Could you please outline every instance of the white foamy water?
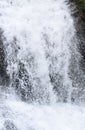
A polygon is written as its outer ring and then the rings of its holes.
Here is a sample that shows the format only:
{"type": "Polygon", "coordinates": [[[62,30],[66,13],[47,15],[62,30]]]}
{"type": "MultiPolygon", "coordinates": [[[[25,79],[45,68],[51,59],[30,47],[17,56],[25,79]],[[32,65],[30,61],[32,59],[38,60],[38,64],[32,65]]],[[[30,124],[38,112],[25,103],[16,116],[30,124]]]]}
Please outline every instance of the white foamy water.
{"type": "Polygon", "coordinates": [[[80,129],[84,130],[85,128],[85,106],[81,106],[81,107],[75,105],[65,104],[57,104],[53,106],[49,106],[43,105],[40,106],[35,104],[35,105],[25,103],[20,101],[12,100],[6,100],[4,105],[0,102],[1,107],[0,108],[0,129],[3,130],[57,130],[55,129],[62,130],[82,130],[80,129]]]}
{"type": "Polygon", "coordinates": [[[75,33],[74,22],[69,8],[68,1],[62,0],[4,0],[0,0],[0,27],[3,32],[2,36],[5,53],[6,57],[5,58],[7,62],[7,73],[10,77],[10,81],[9,86],[2,86],[3,91],[1,90],[0,98],[1,96],[0,105],[0,130],[85,130],[85,113],[84,106],[78,106],[70,104],[56,103],[57,101],[64,102],[71,102],[72,94],[74,90],[72,85],[73,83],[70,74],[71,73],[69,68],[71,63],[72,51],[75,56],[76,46],[74,41],[75,33]],[[4,93],[8,92],[8,94],[4,93]]]}
{"type": "Polygon", "coordinates": [[[14,84],[18,84],[16,83],[16,79],[19,84],[18,90],[18,94],[21,95],[20,91],[24,90],[25,94],[25,98],[28,100],[29,97],[27,93],[28,85],[25,81],[27,74],[29,77],[29,81],[31,85],[29,85],[33,88],[31,90],[31,94],[34,100],[45,102],[54,102],[57,100],[70,100],[72,88],[72,82],[70,78],[69,77],[69,65],[71,57],[70,48],[71,44],[71,40],[72,40],[75,33],[74,25],[73,24],[73,20],[70,14],[70,10],[67,4],[64,0],[56,0],[58,1],[50,0],[41,0],[43,1],[38,0],[34,1],[35,0],[26,0],[18,1],[14,0],[10,1],[4,0],[4,2],[0,1],[0,13],[1,11],[0,20],[0,27],[4,30],[3,34],[5,38],[4,43],[4,44],[6,51],[6,58],[8,65],[7,69],[8,73],[10,76],[12,84],[11,86],[13,86],[18,87],[14,84]],[[21,71],[21,67],[26,72],[19,72],[19,67],[21,71]],[[56,95],[56,99],[53,92],[57,90],[56,95]],[[24,73],[21,75],[22,79],[19,77],[20,73],[24,73]],[[53,91],[54,87],[56,89],[53,91]],[[67,98],[68,96],[68,99],[64,99],[67,98]]]}

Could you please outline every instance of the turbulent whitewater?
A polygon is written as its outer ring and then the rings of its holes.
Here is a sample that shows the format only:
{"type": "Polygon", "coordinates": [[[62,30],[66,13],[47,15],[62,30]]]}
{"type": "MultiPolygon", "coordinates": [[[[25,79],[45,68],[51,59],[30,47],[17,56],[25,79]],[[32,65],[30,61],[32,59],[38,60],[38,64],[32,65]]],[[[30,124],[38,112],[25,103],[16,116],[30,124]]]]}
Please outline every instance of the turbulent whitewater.
{"type": "Polygon", "coordinates": [[[81,107],[71,104],[75,103],[79,104],[85,101],[85,91],[84,87],[85,83],[84,78],[85,78],[84,73],[80,66],[81,56],[78,49],[78,39],[76,35],[76,30],[74,24],[74,20],[71,14],[72,12],[70,6],[69,1],[61,0],[4,0],[0,0],[0,87],[0,130],[65,130],[84,130],[85,126],[85,113],[84,106],[81,107]],[[63,104],[65,103],[72,103],[70,104],[63,104]]]}
{"type": "Polygon", "coordinates": [[[72,86],[72,82],[70,76],[70,70],[71,50],[72,42],[71,42],[75,34],[75,28],[74,30],[73,20],[70,13],[70,9],[68,9],[68,6],[66,2],[62,0],[52,1],[54,0],[39,1],[41,0],[31,1],[23,0],[22,2],[18,1],[6,1],[0,2],[0,10],[1,14],[0,19],[0,26],[2,30],[3,36],[1,36],[3,40],[3,44],[5,52],[6,57],[5,60],[7,62],[7,66],[6,71],[10,78],[10,86],[14,88],[19,97],[24,100],[31,101],[44,102],[42,103],[51,102],[56,102],[57,100],[62,101],[64,101],[71,100],[72,86]]]}

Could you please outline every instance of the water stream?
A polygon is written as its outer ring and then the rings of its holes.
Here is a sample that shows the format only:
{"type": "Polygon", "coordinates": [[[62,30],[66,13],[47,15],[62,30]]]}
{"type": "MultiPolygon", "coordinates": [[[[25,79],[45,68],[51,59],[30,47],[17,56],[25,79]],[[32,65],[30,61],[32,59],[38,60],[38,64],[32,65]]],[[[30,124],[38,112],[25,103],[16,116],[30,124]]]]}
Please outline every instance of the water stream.
{"type": "Polygon", "coordinates": [[[82,117],[85,117],[85,113],[84,109],[79,107],[75,105],[71,106],[69,103],[79,103],[85,100],[84,87],[85,82],[84,81],[84,74],[79,65],[80,60],[81,56],[77,47],[78,43],[78,40],[76,36],[76,30],[74,24],[74,20],[71,15],[71,11],[69,2],[64,0],[4,0],[0,0],[0,61],[0,91],[0,130],[65,130],[75,130],[73,129],[80,130],[84,130],[84,121],[81,121],[82,117]],[[69,118],[72,113],[72,119],[69,118]],[[62,104],[64,103],[68,103],[67,105],[62,104]]]}

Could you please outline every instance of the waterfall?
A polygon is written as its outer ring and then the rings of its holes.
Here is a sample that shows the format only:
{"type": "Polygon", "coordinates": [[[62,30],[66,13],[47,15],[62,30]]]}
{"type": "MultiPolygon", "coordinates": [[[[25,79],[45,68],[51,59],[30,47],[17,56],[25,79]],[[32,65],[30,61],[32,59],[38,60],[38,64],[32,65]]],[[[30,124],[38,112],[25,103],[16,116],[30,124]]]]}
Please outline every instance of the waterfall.
{"type": "Polygon", "coordinates": [[[3,45],[5,49],[5,53],[6,57],[5,57],[7,64],[7,68],[6,68],[8,76],[10,77],[10,84],[9,86],[14,89],[14,90],[21,99],[30,102],[35,102],[46,103],[60,101],[64,101],[66,102],[71,100],[72,84],[72,82],[70,78],[70,69],[69,69],[71,57],[71,49],[70,49],[72,44],[71,42],[75,34],[75,29],[73,23],[73,19],[71,15],[69,7],[65,1],[61,0],[53,1],[54,0],[39,1],[41,0],[32,1],[34,0],[29,1],[25,0],[21,1],[20,0],[16,1],[12,0],[11,1],[3,0],[5,1],[0,1],[0,10],[1,14],[0,19],[0,23],[1,31],[3,31],[2,37],[3,41],[3,45]]]}
{"type": "MultiPolygon", "coordinates": [[[[69,1],[63,0],[4,0],[0,0],[0,81],[0,90],[1,90],[0,94],[1,100],[0,99],[1,108],[0,106],[1,112],[0,121],[0,130],[52,130],[52,126],[46,125],[44,120],[48,120],[48,123],[51,123],[52,119],[50,118],[56,118],[55,115],[57,116],[55,107],[50,108],[50,106],[55,105],[59,102],[63,103],[68,102],[68,103],[75,102],[79,102],[85,99],[84,95],[84,74],[80,67],[79,63],[81,58],[81,54],[79,53],[78,46],[78,40],[76,36],[76,31],[73,18],[71,14],[71,10],[70,8],[69,1]],[[47,117],[48,113],[50,115],[47,117]],[[46,116],[43,115],[46,113],[46,116]]],[[[64,111],[63,105],[56,109],[61,113],[62,109],[64,111]]],[[[54,125],[53,130],[57,130],[55,121],[59,121],[55,119],[54,124],[52,121],[52,125],[54,125]]],[[[78,108],[75,106],[71,108],[75,111],[78,108]]],[[[62,128],[59,124],[59,130],[62,130],[62,128]]],[[[68,111],[67,118],[68,118],[70,111],[68,111]]],[[[67,110],[70,106],[65,106],[67,110]]],[[[73,118],[77,119],[74,115],[73,118]]],[[[80,114],[78,109],[77,113],[78,112],[80,114]]],[[[60,116],[63,118],[63,115],[60,116]]]]}

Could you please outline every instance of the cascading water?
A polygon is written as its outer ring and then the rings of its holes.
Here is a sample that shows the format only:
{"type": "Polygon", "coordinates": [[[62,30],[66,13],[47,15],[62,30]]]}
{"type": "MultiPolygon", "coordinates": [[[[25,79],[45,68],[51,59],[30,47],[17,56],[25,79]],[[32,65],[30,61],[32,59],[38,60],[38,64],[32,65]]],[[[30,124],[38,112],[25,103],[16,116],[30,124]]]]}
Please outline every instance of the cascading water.
{"type": "Polygon", "coordinates": [[[54,91],[57,95],[56,100],[67,100],[66,97],[70,99],[69,90],[70,89],[72,88],[71,81],[69,77],[69,61],[71,57],[70,51],[71,41],[74,35],[73,19],[71,18],[70,13],[66,4],[65,1],[48,1],[50,0],[45,1],[41,1],[37,0],[36,2],[34,1],[22,1],[24,2],[16,1],[9,1],[11,2],[3,1],[6,3],[1,2],[1,12],[2,12],[0,20],[0,25],[3,31],[3,36],[5,40],[3,40],[4,48],[5,46],[6,60],[8,65],[7,68],[7,73],[9,74],[11,81],[11,85],[9,86],[13,87],[20,97],[25,100],[36,100],[40,102],[50,102],[50,100],[54,101],[54,91]]]}
{"type": "Polygon", "coordinates": [[[0,81],[1,89],[0,95],[1,99],[0,104],[1,105],[0,110],[0,130],[61,130],[65,129],[72,130],[83,130],[84,122],[80,122],[79,118],[82,118],[83,115],[85,115],[84,109],[82,107],[83,114],[80,110],[77,106],[72,106],[66,105],[66,108],[63,104],[57,107],[57,102],[69,102],[84,99],[84,93],[82,97],[78,95],[81,89],[83,93],[83,89],[78,77],[77,74],[81,75],[83,76],[79,76],[84,79],[84,74],[79,68],[79,64],[80,55],[77,49],[77,45],[76,32],[73,19],[71,15],[71,12],[69,8],[68,1],[62,0],[4,0],[0,0],[0,56],[0,75],[1,83],[0,81]],[[72,119],[70,119],[71,109],[73,114],[72,119]],[[66,116],[65,120],[63,123],[64,116],[66,116]],[[68,110],[65,114],[65,109],[68,110]],[[64,111],[65,115],[61,114],[64,111]],[[70,125],[69,121],[71,123],[71,127],[70,125]],[[77,114],[79,115],[77,118],[77,114]],[[55,118],[62,118],[58,119],[55,118]]]}

